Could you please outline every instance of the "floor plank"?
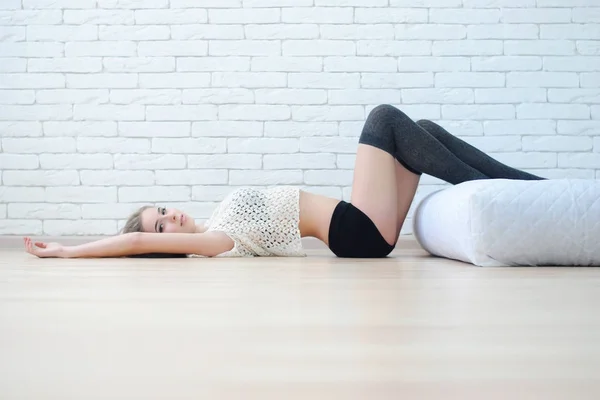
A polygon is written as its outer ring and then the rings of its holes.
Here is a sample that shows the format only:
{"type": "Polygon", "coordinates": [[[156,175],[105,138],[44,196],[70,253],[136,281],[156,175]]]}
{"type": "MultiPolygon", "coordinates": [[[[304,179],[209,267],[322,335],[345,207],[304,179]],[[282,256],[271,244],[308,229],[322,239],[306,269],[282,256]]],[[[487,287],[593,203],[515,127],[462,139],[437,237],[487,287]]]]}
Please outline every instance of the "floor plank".
{"type": "Polygon", "coordinates": [[[81,260],[37,259],[18,250],[0,249],[0,399],[196,399],[206,396],[211,399],[412,399],[596,399],[600,397],[600,268],[485,268],[429,256],[417,246],[395,250],[390,258],[375,260],[351,260],[334,258],[327,250],[309,250],[308,258],[204,259],[144,260],[139,259],[81,260]]]}

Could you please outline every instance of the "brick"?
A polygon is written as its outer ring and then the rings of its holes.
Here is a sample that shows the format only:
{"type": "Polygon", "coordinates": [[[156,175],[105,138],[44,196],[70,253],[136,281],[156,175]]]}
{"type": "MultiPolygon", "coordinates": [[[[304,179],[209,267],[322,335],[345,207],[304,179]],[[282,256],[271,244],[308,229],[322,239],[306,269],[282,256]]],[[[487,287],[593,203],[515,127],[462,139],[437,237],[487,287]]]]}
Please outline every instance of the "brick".
{"type": "Polygon", "coordinates": [[[324,70],[328,72],[393,72],[397,71],[397,62],[395,58],[391,57],[324,57],[324,70]]]}
{"type": "Polygon", "coordinates": [[[390,0],[390,5],[393,7],[427,7],[425,8],[434,7],[440,7],[444,8],[453,7],[462,7],[462,0],[390,0]]]}
{"type": "Polygon", "coordinates": [[[431,8],[429,15],[429,23],[436,23],[463,24],[471,24],[475,23],[480,24],[492,24],[500,22],[501,10],[467,9],[441,9],[431,8]]]}
{"type": "Polygon", "coordinates": [[[33,171],[3,171],[3,184],[9,186],[48,186],[79,185],[79,176],[77,171],[71,170],[65,170],[61,171],[53,170],[37,170],[33,171]]]}
{"type": "Polygon", "coordinates": [[[135,10],[135,23],[138,25],[153,25],[164,24],[168,25],[185,24],[191,24],[204,23],[208,22],[207,10],[198,8],[199,9],[183,9],[151,10],[135,10]]]}
{"type": "Polygon", "coordinates": [[[463,136],[483,136],[483,124],[481,121],[461,120],[438,120],[434,121],[448,131],[456,135],[463,136]]]}
{"type": "Polygon", "coordinates": [[[0,41],[9,42],[18,42],[27,40],[27,27],[16,26],[12,27],[7,26],[3,26],[0,32],[0,41]]]}
{"type": "Polygon", "coordinates": [[[118,90],[111,90],[110,97],[110,102],[114,104],[181,104],[182,100],[182,95],[180,90],[170,89],[158,89],[150,90],[144,89],[122,90],[116,89],[118,90]]]}
{"type": "Polygon", "coordinates": [[[2,133],[1,137],[8,137],[13,136],[20,137],[24,136],[26,137],[30,136],[31,137],[42,136],[42,124],[37,121],[26,122],[22,121],[0,121],[0,132],[2,133]]]}
{"type": "Polygon", "coordinates": [[[600,41],[595,40],[597,41],[577,41],[576,43],[577,51],[579,54],[586,55],[600,55],[600,41]]]}
{"type": "Polygon", "coordinates": [[[44,25],[53,24],[60,24],[62,21],[62,10],[10,10],[8,11],[0,11],[0,25],[6,26],[7,25],[33,25],[40,24],[44,25]]]}
{"type": "Polygon", "coordinates": [[[264,156],[264,169],[268,170],[271,169],[281,170],[292,169],[336,169],[336,158],[334,154],[287,154],[283,155],[275,154],[272,155],[268,154],[264,156]]]}
{"type": "Polygon", "coordinates": [[[570,169],[562,168],[560,169],[529,169],[527,172],[550,179],[594,179],[594,169],[570,169]]]}
{"type": "Polygon", "coordinates": [[[430,57],[400,57],[398,60],[398,67],[400,72],[423,72],[427,71],[434,72],[447,72],[470,71],[470,59],[467,57],[430,57]]]}
{"type": "Polygon", "coordinates": [[[576,73],[562,72],[509,72],[507,75],[507,87],[574,87],[578,86],[579,78],[576,73]]]}
{"type": "Polygon", "coordinates": [[[53,236],[69,235],[70,236],[99,235],[114,235],[117,231],[117,225],[115,220],[96,220],[92,221],[82,220],[73,221],[57,220],[44,220],[43,223],[44,235],[53,236]]]}
{"type": "Polygon", "coordinates": [[[171,38],[177,40],[227,39],[244,39],[244,27],[241,25],[219,25],[196,24],[192,25],[170,25],[171,38]]]}
{"type": "Polygon", "coordinates": [[[128,137],[185,137],[190,136],[190,122],[119,122],[118,127],[119,136],[128,137]]]}
{"type": "MultiPolygon", "coordinates": [[[[45,200],[45,188],[35,187],[12,187],[0,186],[0,202],[23,202],[25,203],[30,202],[40,202],[45,200]]],[[[3,224],[0,224],[0,227],[3,226],[5,221],[3,221],[3,224]]]]}
{"type": "Polygon", "coordinates": [[[521,41],[511,40],[504,41],[504,55],[571,55],[575,53],[575,46],[574,42],[565,40],[525,40],[521,41]]]}
{"type": "Polygon", "coordinates": [[[83,90],[77,89],[58,89],[54,90],[38,90],[36,98],[38,104],[100,104],[108,102],[109,94],[108,90],[104,89],[83,90]]]}
{"type": "MultiPolygon", "coordinates": [[[[404,113],[411,117],[415,120],[420,119],[425,119],[436,120],[441,119],[441,106],[438,104],[420,104],[408,105],[402,104],[404,105],[395,105],[396,107],[401,109],[404,113]]],[[[373,105],[369,106],[365,106],[367,116],[370,112],[377,105],[373,105]]]]}
{"type": "Polygon", "coordinates": [[[208,53],[208,42],[198,40],[182,41],[171,40],[167,41],[149,41],[139,42],[137,50],[137,55],[142,56],[150,56],[154,57],[159,56],[206,56],[208,53]]]}
{"type": "Polygon", "coordinates": [[[295,7],[293,8],[282,8],[282,23],[336,23],[348,24],[353,22],[353,9],[349,7],[295,7]]]}
{"type": "Polygon", "coordinates": [[[469,25],[467,28],[467,32],[466,37],[469,39],[539,39],[539,27],[534,24],[484,24],[482,25],[469,25]]]}
{"type": "Polygon", "coordinates": [[[248,88],[286,87],[286,73],[274,73],[236,72],[214,72],[212,75],[212,87],[248,88]]]}
{"type": "MultiPolygon", "coordinates": [[[[596,23],[600,22],[600,7],[585,7],[581,8],[573,8],[572,13],[573,22],[591,22],[596,23]]],[[[598,6],[598,2],[594,5],[598,6]]]]}
{"type": "Polygon", "coordinates": [[[254,103],[254,96],[251,90],[245,89],[231,89],[184,89],[182,95],[182,102],[185,104],[208,104],[241,103],[254,103]]]}
{"type": "Polygon", "coordinates": [[[323,104],[327,103],[328,97],[326,90],[310,89],[257,89],[255,92],[256,100],[257,105],[258,104],[323,104]]]}
{"type": "Polygon", "coordinates": [[[67,120],[73,118],[73,113],[70,106],[64,105],[7,105],[0,108],[0,121],[11,121],[15,120],[28,121],[61,120],[67,120]]]}
{"type": "Polygon", "coordinates": [[[76,120],[111,121],[129,121],[144,120],[145,114],[144,106],[140,105],[95,105],[77,104],[73,106],[73,119],[76,120]]]}
{"type": "MultiPolygon", "coordinates": [[[[600,87],[600,72],[595,72],[597,73],[584,73],[580,74],[580,79],[581,87],[586,88],[584,87],[596,88],[600,87]]],[[[578,85],[573,85],[576,86],[578,85]]]]}
{"type": "Polygon", "coordinates": [[[35,101],[35,92],[32,90],[0,90],[0,104],[33,104],[35,101]]]}
{"type": "Polygon", "coordinates": [[[520,89],[510,89],[506,88],[494,89],[475,89],[475,103],[488,103],[492,104],[505,103],[514,103],[512,104],[527,102],[527,103],[546,102],[546,89],[534,88],[520,89]]]}
{"type": "Polygon", "coordinates": [[[521,104],[517,106],[517,118],[522,119],[590,119],[590,109],[588,105],[572,104],[535,104],[521,104]]]}
{"type": "Polygon", "coordinates": [[[12,73],[8,74],[0,74],[0,89],[31,89],[54,88],[60,88],[65,87],[65,79],[63,75],[50,73],[46,74],[40,73],[12,73]]]}
{"type": "Polygon", "coordinates": [[[338,154],[337,157],[336,164],[337,168],[342,169],[347,169],[349,170],[354,169],[356,161],[356,155],[350,154],[338,154]]]}
{"type": "Polygon", "coordinates": [[[0,72],[25,72],[27,68],[27,59],[15,58],[3,57],[0,66],[0,72]]]}
{"type": "Polygon", "coordinates": [[[479,87],[503,87],[505,84],[505,77],[503,73],[485,72],[441,72],[436,74],[435,79],[435,86],[438,87],[470,88],[479,87]]]}
{"type": "Polygon", "coordinates": [[[175,69],[175,57],[169,57],[105,57],[103,60],[104,69],[108,72],[173,72],[175,69]]]}
{"type": "Polygon", "coordinates": [[[334,121],[365,120],[365,115],[364,108],[361,106],[339,106],[326,105],[322,106],[292,106],[292,119],[296,121],[334,121]]]}
{"type": "Polygon", "coordinates": [[[143,88],[162,89],[189,88],[206,87],[210,86],[210,82],[211,78],[209,73],[177,72],[173,73],[145,73],[139,75],[139,86],[143,88]]]}
{"type": "Polygon", "coordinates": [[[227,169],[206,169],[192,170],[188,169],[183,171],[177,171],[177,173],[173,173],[172,171],[156,171],[156,184],[165,186],[176,185],[199,185],[222,184],[227,184],[229,173],[227,169]]]}
{"type": "Polygon", "coordinates": [[[310,72],[321,71],[323,67],[323,62],[321,57],[286,57],[274,56],[272,57],[253,57],[251,63],[250,69],[253,71],[278,72],[310,72]]]}
{"type": "Polygon", "coordinates": [[[339,24],[320,24],[320,37],[324,39],[343,40],[376,39],[386,39],[391,40],[395,38],[394,25],[390,24],[381,24],[365,25],[353,24],[349,25],[339,24]]]}
{"type": "Polygon", "coordinates": [[[70,10],[64,10],[63,19],[63,24],[72,25],[130,25],[134,24],[134,12],[130,10],[104,10],[100,9],[84,10],[70,10]]]}
{"type": "Polygon", "coordinates": [[[98,27],[91,25],[64,25],[60,26],[52,25],[32,25],[27,27],[27,41],[59,41],[63,42],[72,41],[92,41],[98,39],[98,27]]]}
{"type": "Polygon", "coordinates": [[[255,9],[237,8],[239,9],[225,9],[221,10],[217,9],[210,9],[208,15],[210,24],[237,24],[266,23],[276,23],[280,22],[280,8],[264,9],[259,10],[255,9]]]}
{"type": "Polygon", "coordinates": [[[304,122],[276,121],[265,122],[264,133],[266,137],[297,137],[320,136],[337,136],[338,130],[337,122],[316,122],[310,123],[304,122]]]}
{"type": "Polygon", "coordinates": [[[512,105],[442,105],[442,114],[443,118],[448,119],[490,120],[505,119],[513,119],[515,116],[515,107],[512,105]]]}
{"type": "Polygon", "coordinates": [[[496,71],[508,72],[517,71],[536,71],[542,69],[542,58],[537,56],[493,56],[491,57],[472,57],[471,62],[473,71],[489,71],[487,72],[496,71]]]}
{"type": "Polygon", "coordinates": [[[567,2],[560,0],[537,0],[538,6],[541,7],[571,7],[582,6],[582,7],[589,6],[593,6],[597,4],[596,0],[571,0],[567,2]]]}
{"type": "Polygon", "coordinates": [[[600,57],[578,56],[571,56],[567,57],[544,57],[544,70],[551,71],[561,71],[568,72],[579,71],[583,72],[594,71],[600,71],[600,57]]]}
{"type": "Polygon", "coordinates": [[[117,189],[114,187],[101,187],[79,186],[77,187],[69,186],[63,187],[50,187],[46,188],[46,201],[50,203],[60,203],[64,202],[71,203],[92,203],[115,202],[117,199],[117,189]]]}
{"type": "Polygon", "coordinates": [[[116,138],[79,137],[81,138],[77,138],[77,153],[108,153],[112,154],[119,153],[150,153],[150,141],[147,139],[116,138]]]}
{"type": "Polygon", "coordinates": [[[289,73],[288,78],[288,87],[293,88],[314,88],[333,89],[356,88],[360,86],[360,73],[289,73]]]}
{"type": "Polygon", "coordinates": [[[146,203],[114,203],[110,204],[81,204],[81,212],[82,218],[90,220],[101,219],[111,219],[120,218],[127,219],[132,213],[136,211],[141,207],[146,205],[146,203]]]}
{"type": "Polygon", "coordinates": [[[3,150],[8,153],[20,153],[24,154],[29,153],[43,153],[47,152],[56,153],[71,153],[75,151],[75,140],[71,138],[5,138],[2,139],[3,150]]]}
{"type": "Polygon", "coordinates": [[[600,169],[600,156],[596,153],[562,153],[558,155],[558,168],[581,168],[600,169]]]}
{"type": "Polygon", "coordinates": [[[319,26],[315,24],[279,24],[257,25],[250,24],[245,26],[245,34],[246,38],[254,40],[255,39],[315,39],[319,37],[319,26]]]}
{"type": "MultiPolygon", "coordinates": [[[[22,1],[20,0],[4,0],[2,4],[0,4],[0,9],[3,10],[14,10],[21,9],[22,7],[22,1]]],[[[2,215],[0,212],[0,216],[2,215]]]]}
{"type": "Polygon", "coordinates": [[[281,55],[281,46],[280,41],[276,40],[211,40],[210,42],[208,55],[213,56],[264,56],[281,55]]]}
{"type": "Polygon", "coordinates": [[[26,170],[37,169],[39,166],[39,161],[37,155],[8,154],[4,154],[0,153],[0,170],[9,170],[13,169],[18,170],[26,170]]]}
{"type": "Polygon", "coordinates": [[[517,136],[489,136],[485,137],[464,137],[463,140],[471,145],[484,152],[502,152],[521,151],[522,149],[521,138],[517,136]]]}
{"type": "Polygon", "coordinates": [[[151,105],[146,107],[146,121],[190,121],[213,120],[217,118],[217,107],[213,105],[181,105],[153,106],[151,105]]]}
{"type": "Polygon", "coordinates": [[[291,115],[289,106],[285,105],[221,105],[219,108],[219,119],[224,120],[247,120],[251,121],[254,120],[258,121],[267,120],[284,120],[289,119],[291,115]]]}
{"type": "Polygon", "coordinates": [[[81,206],[76,204],[58,204],[36,203],[14,203],[8,205],[8,214],[9,218],[14,219],[22,218],[25,219],[44,219],[60,217],[62,219],[81,219],[81,206]]]}
{"type": "Polygon", "coordinates": [[[228,169],[262,169],[262,154],[219,154],[217,155],[188,155],[188,168],[197,169],[207,169],[211,168],[228,169]]]}
{"type": "Polygon", "coordinates": [[[428,55],[432,54],[432,46],[430,41],[416,40],[411,40],[403,41],[397,40],[393,41],[371,40],[359,40],[357,43],[357,55],[368,56],[413,56],[428,55]]]}
{"type": "Polygon", "coordinates": [[[550,25],[542,25],[540,28],[540,39],[600,39],[600,26],[597,24],[554,24],[550,25]]]}
{"type": "MultiPolygon", "coordinates": [[[[203,6],[209,8],[239,8],[242,4],[242,0],[203,0],[202,3],[203,6]]],[[[170,0],[170,8],[194,8],[198,6],[198,0],[170,0]]]]}
{"type": "Polygon", "coordinates": [[[29,59],[28,62],[28,72],[73,72],[82,73],[86,72],[91,73],[99,73],[102,69],[102,60],[98,57],[78,57],[76,58],[51,58],[29,59]]]}
{"type": "Polygon", "coordinates": [[[562,8],[505,8],[501,10],[502,15],[500,20],[504,23],[552,23],[571,22],[571,10],[562,8]]]}
{"type": "Polygon", "coordinates": [[[563,103],[581,103],[600,104],[600,90],[596,89],[548,89],[548,101],[552,102],[563,103]]]}
{"type": "Polygon", "coordinates": [[[415,8],[357,8],[354,9],[354,23],[364,23],[369,24],[373,23],[377,24],[382,23],[424,23],[428,22],[428,10],[415,8]]]}
{"type": "Polygon", "coordinates": [[[518,169],[533,168],[553,168],[557,167],[557,153],[539,152],[504,152],[502,153],[490,153],[489,155],[500,162],[511,166],[518,169]]]}
{"type": "Polygon", "coordinates": [[[127,26],[116,25],[112,26],[99,26],[99,36],[100,40],[111,41],[123,41],[121,40],[134,41],[163,40],[170,39],[171,33],[168,26],[127,26]]]}
{"type": "Polygon", "coordinates": [[[353,41],[335,40],[287,40],[283,42],[282,53],[285,56],[351,56],[355,55],[355,44],[353,41]]]}
{"type": "Polygon", "coordinates": [[[597,136],[600,136],[600,121],[586,121],[557,121],[557,130],[558,134],[565,135],[597,136]]]}
{"type": "Polygon", "coordinates": [[[498,40],[449,40],[447,41],[437,41],[433,42],[432,53],[435,56],[469,56],[492,55],[499,55],[503,53],[503,42],[498,40]]]}
{"type": "Polygon", "coordinates": [[[395,37],[400,40],[411,39],[433,40],[437,39],[441,40],[456,39],[463,39],[467,37],[467,31],[464,26],[449,24],[402,24],[395,26],[395,37]]]}
{"type": "Polygon", "coordinates": [[[464,8],[486,8],[509,7],[536,7],[536,0],[464,0],[464,8]]]}
{"type": "Polygon", "coordinates": [[[222,71],[226,72],[233,71],[248,71],[250,68],[250,57],[203,57],[199,58],[195,57],[190,58],[184,57],[177,57],[177,71],[205,71],[209,72],[218,71],[222,71]]]}
{"type": "Polygon", "coordinates": [[[136,43],[131,41],[115,42],[108,42],[99,41],[95,42],[70,42],[65,44],[65,57],[102,56],[136,56],[136,43]]]}
{"type": "Polygon", "coordinates": [[[262,136],[263,126],[263,122],[251,121],[208,121],[204,122],[192,122],[192,136],[210,136],[223,137],[227,136],[240,137],[251,137],[262,136]]]}
{"type": "Polygon", "coordinates": [[[352,185],[353,175],[354,177],[353,170],[335,170],[329,171],[313,170],[304,171],[304,183],[310,185],[352,185]]]}
{"type": "Polygon", "coordinates": [[[60,9],[64,8],[73,9],[92,9],[96,7],[96,0],[23,0],[23,8],[28,9],[60,9]]]}
{"type": "Polygon", "coordinates": [[[352,154],[356,153],[358,143],[355,137],[304,137],[300,139],[300,151],[306,153],[348,153],[352,154]]]}
{"type": "Polygon", "coordinates": [[[17,220],[10,219],[1,221],[3,222],[0,225],[0,234],[7,235],[41,235],[43,231],[42,223],[41,221],[29,220],[15,219],[17,220]]]}
{"type": "Polygon", "coordinates": [[[296,170],[270,170],[250,171],[230,170],[229,185],[246,185],[250,183],[254,185],[297,185],[303,183],[303,175],[302,171],[296,170]]]}
{"type": "Polygon", "coordinates": [[[296,7],[301,6],[313,6],[313,0],[243,0],[243,6],[248,8],[259,7],[287,7],[292,6],[296,7]]]}
{"type": "MultiPolygon", "coordinates": [[[[144,154],[135,154],[131,155],[125,154],[114,154],[114,168],[124,170],[148,170],[171,169],[181,169],[186,168],[186,159],[184,155],[162,154],[152,154],[148,155],[144,154]]],[[[112,167],[112,162],[110,167],[112,167]]]]}
{"type": "Polygon", "coordinates": [[[152,138],[152,153],[161,153],[174,154],[178,153],[183,154],[201,154],[224,153],[226,152],[226,139],[222,138],[152,138]]]}
{"type": "Polygon", "coordinates": [[[299,141],[295,138],[229,138],[227,141],[227,149],[229,153],[253,153],[262,154],[295,153],[299,151],[299,141]]]}
{"type": "Polygon", "coordinates": [[[95,136],[106,137],[117,136],[117,126],[116,122],[110,121],[48,121],[43,124],[44,136],[95,136]]]}
{"type": "Polygon", "coordinates": [[[62,169],[66,168],[79,169],[107,169],[112,168],[113,164],[112,156],[107,154],[88,154],[84,155],[78,154],[41,154],[39,157],[40,165],[42,169],[62,169]]]}
{"type": "Polygon", "coordinates": [[[169,8],[169,0],[98,0],[98,8],[103,8],[134,9],[143,8],[143,9],[154,8],[169,8]]]}
{"type": "Polygon", "coordinates": [[[339,104],[362,104],[399,103],[401,98],[401,93],[399,89],[349,89],[345,90],[329,90],[329,100],[328,104],[334,105],[339,104]]]}
{"type": "Polygon", "coordinates": [[[535,136],[523,137],[523,151],[538,151],[561,152],[591,151],[593,147],[593,141],[591,137],[584,137],[562,136],[552,135],[554,136],[535,136]]]}
{"type": "Polygon", "coordinates": [[[361,87],[366,88],[407,88],[432,87],[434,84],[433,77],[433,73],[427,72],[422,73],[361,73],[361,87]]]}
{"type": "Polygon", "coordinates": [[[402,102],[410,104],[425,104],[429,103],[442,104],[461,104],[474,103],[474,96],[473,89],[456,89],[452,88],[448,89],[444,88],[445,89],[402,89],[402,102]]]}

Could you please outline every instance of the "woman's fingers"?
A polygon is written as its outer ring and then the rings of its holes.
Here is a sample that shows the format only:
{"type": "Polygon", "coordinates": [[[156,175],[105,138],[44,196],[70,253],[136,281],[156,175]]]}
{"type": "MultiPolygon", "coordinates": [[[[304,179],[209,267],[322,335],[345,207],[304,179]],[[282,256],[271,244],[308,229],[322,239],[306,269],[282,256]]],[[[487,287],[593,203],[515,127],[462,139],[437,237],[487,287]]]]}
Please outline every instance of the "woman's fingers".
{"type": "Polygon", "coordinates": [[[36,246],[40,248],[46,249],[44,248],[46,248],[46,244],[42,242],[36,242],[35,245],[36,246]]]}

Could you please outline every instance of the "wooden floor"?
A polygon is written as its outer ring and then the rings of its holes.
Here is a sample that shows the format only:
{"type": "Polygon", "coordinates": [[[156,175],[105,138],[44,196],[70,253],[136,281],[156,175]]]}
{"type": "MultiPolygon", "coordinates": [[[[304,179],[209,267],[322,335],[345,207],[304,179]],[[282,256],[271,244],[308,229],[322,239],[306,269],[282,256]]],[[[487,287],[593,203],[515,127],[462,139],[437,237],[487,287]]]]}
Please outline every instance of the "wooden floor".
{"type": "Polygon", "coordinates": [[[394,251],[392,258],[377,260],[347,260],[334,258],[327,250],[311,250],[308,258],[142,260],[138,259],[80,260],[37,259],[17,250],[0,249],[0,400],[133,399],[312,399],[600,399],[600,268],[486,268],[430,257],[417,247],[394,251]]]}

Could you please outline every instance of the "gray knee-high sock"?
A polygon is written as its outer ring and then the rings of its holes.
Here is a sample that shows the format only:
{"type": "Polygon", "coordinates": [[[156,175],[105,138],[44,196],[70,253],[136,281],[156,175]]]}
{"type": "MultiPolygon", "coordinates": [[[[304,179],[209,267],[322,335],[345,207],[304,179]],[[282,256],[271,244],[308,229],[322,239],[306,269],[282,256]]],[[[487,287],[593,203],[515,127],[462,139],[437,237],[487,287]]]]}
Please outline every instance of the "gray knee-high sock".
{"type": "Polygon", "coordinates": [[[535,180],[543,180],[547,179],[508,166],[494,159],[483,152],[454,136],[437,124],[428,120],[419,120],[416,123],[432,135],[462,161],[493,179],[535,180]]]}
{"type": "Polygon", "coordinates": [[[368,144],[381,149],[391,154],[404,166],[415,174],[425,173],[454,184],[472,180],[489,179],[485,174],[462,161],[439,141],[398,109],[389,105],[380,105],[373,109],[366,121],[358,143],[368,144]]]}

